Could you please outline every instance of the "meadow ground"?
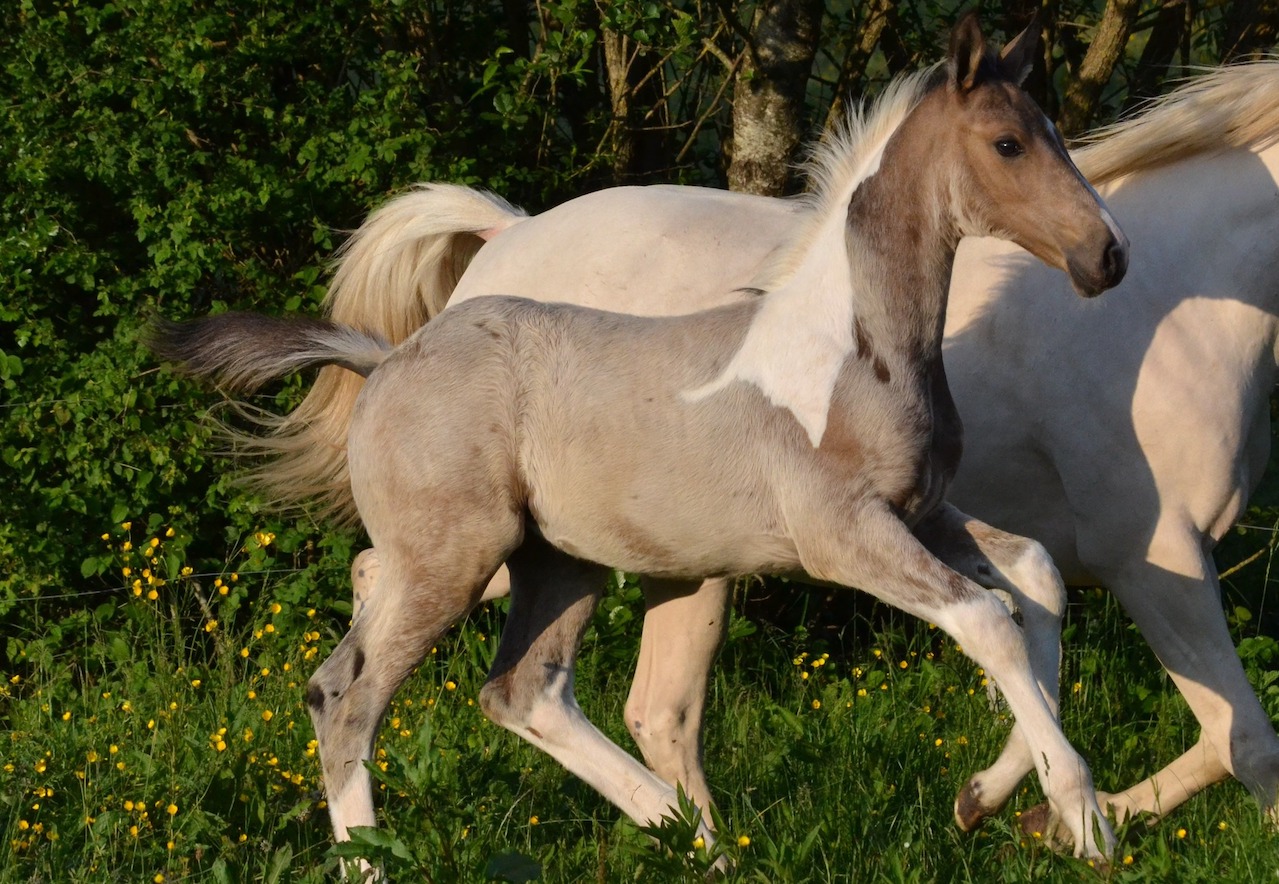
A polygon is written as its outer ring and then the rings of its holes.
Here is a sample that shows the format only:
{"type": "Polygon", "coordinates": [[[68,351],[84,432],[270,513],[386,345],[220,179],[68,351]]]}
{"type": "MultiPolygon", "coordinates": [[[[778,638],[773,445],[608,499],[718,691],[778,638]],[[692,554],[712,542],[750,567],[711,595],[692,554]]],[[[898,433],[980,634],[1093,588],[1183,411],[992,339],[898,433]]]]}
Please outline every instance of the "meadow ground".
{"type": "MultiPolygon", "coordinates": [[[[0,685],[0,882],[322,881],[336,874],[313,739],[303,700],[306,679],[339,639],[349,616],[345,585],[301,584],[290,574],[249,573],[271,535],[250,537],[240,551],[243,573],[194,574],[180,562],[181,532],[154,521],[113,527],[103,535],[103,559],[124,582],[75,617],[44,624],[34,608],[23,634],[57,629],[56,641],[29,643],[0,685]]],[[[880,608],[866,608],[838,641],[734,620],[712,686],[705,758],[719,802],[723,848],[736,863],[729,880],[780,882],[873,881],[1279,881],[1279,835],[1267,829],[1254,801],[1233,781],[1207,791],[1155,827],[1128,826],[1113,868],[1100,873],[1019,832],[1016,813],[1040,801],[1038,786],[1029,780],[1008,809],[974,836],[961,834],[951,820],[952,801],[968,774],[993,760],[1009,729],[1007,715],[991,708],[983,675],[941,632],[880,608]]],[[[475,703],[503,620],[500,602],[451,631],[396,698],[380,733],[375,767],[383,826],[352,848],[383,863],[395,881],[703,881],[708,857],[684,821],[658,831],[659,846],[559,766],[484,719],[475,703]]],[[[1063,668],[1064,730],[1089,760],[1100,788],[1126,787],[1191,746],[1198,731],[1181,698],[1108,594],[1092,590],[1072,594],[1063,668]]],[[[620,718],[637,649],[641,605],[635,584],[621,581],[609,591],[585,642],[577,678],[583,708],[614,740],[633,750],[620,718]]],[[[1231,605],[1242,656],[1271,716],[1279,719],[1279,643],[1259,629],[1262,613],[1231,605]]],[[[1270,569],[1263,556],[1237,578],[1266,583],[1270,569]]]]}

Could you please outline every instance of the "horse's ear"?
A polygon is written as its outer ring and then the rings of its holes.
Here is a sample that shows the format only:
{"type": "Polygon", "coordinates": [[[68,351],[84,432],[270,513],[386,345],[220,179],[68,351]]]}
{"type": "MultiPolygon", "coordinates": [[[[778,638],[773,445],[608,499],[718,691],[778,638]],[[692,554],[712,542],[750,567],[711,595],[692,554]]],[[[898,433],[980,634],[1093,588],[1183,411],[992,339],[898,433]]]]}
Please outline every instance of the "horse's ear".
{"type": "Polygon", "coordinates": [[[980,70],[986,51],[986,42],[979,26],[976,13],[972,10],[963,16],[951,32],[949,58],[947,63],[951,88],[958,90],[961,94],[969,92],[977,83],[980,70]]]}
{"type": "Polygon", "coordinates": [[[1029,74],[1033,66],[1040,36],[1043,30],[1042,11],[1037,9],[1030,22],[1024,30],[1008,42],[1001,51],[999,56],[1001,72],[1020,86],[1029,74]]]}

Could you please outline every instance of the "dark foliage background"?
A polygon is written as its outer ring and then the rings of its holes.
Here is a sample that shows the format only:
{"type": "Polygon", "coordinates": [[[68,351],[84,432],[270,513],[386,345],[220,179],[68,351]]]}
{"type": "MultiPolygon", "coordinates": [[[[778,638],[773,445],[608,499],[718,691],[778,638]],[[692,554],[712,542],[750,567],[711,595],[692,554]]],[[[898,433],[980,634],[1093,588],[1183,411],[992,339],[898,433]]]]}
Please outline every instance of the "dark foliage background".
{"type": "MultiPolygon", "coordinates": [[[[309,521],[264,514],[253,496],[234,486],[200,413],[218,399],[160,370],[139,342],[139,327],[155,312],[178,317],[226,308],[316,312],[324,294],[325,264],[344,234],[386,196],[418,180],[450,180],[490,188],[535,211],[598,186],[626,181],[699,183],[777,193],[792,188],[796,145],[819,130],[847,97],[872,93],[893,74],[935,60],[960,5],[942,2],[776,0],[772,3],[688,0],[669,2],[362,0],[232,2],[228,0],[17,0],[0,9],[0,554],[0,651],[14,667],[41,658],[97,606],[113,604],[125,589],[100,538],[126,521],[154,532],[177,527],[164,568],[195,562],[199,574],[220,574],[257,530],[277,536],[253,561],[291,583],[298,598],[338,610],[353,538],[309,521]]],[[[1217,62],[1273,47],[1279,6],[1272,0],[1223,3],[1200,0],[1050,0],[1048,39],[1031,85],[1069,132],[1110,118],[1192,64],[1217,62]]],[[[978,4],[996,38],[1021,29],[1035,3],[978,4]]],[[[274,390],[258,404],[287,409],[304,389],[299,379],[274,390]]]]}

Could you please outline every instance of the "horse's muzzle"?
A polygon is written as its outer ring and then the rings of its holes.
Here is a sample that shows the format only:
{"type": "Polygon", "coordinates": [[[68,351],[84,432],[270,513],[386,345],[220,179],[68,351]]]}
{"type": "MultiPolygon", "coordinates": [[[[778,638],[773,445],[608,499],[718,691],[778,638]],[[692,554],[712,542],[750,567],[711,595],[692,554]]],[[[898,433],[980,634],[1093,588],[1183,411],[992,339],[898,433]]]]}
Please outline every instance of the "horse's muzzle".
{"type": "Polygon", "coordinates": [[[1073,286],[1081,296],[1090,298],[1118,285],[1126,275],[1129,261],[1129,242],[1125,236],[1112,234],[1103,249],[1100,257],[1095,264],[1091,261],[1085,264],[1068,259],[1068,270],[1073,286]]]}

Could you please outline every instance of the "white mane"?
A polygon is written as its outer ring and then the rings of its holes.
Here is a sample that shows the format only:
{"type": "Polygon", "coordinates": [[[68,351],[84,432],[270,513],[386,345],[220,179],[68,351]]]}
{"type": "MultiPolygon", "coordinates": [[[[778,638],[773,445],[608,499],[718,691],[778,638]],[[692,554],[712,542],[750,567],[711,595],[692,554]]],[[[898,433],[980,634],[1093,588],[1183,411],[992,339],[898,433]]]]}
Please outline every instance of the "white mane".
{"type": "Polygon", "coordinates": [[[858,294],[851,279],[845,234],[847,207],[857,187],[877,171],[886,143],[921,99],[931,70],[895,80],[866,114],[858,107],[817,147],[808,163],[811,191],[802,198],[812,205],[788,246],[761,275],[759,288],[768,291],[737,353],[717,379],[684,394],[686,401],[700,401],[738,380],[756,385],[773,405],[788,409],[807,433],[815,449],[824,435],[834,387],[844,361],[856,351],[853,329],[858,294]]]}
{"type": "Polygon", "coordinates": [[[1139,171],[1164,165],[1203,153],[1238,147],[1262,148],[1279,141],[1279,57],[1223,66],[1186,81],[1170,93],[1145,103],[1134,116],[1093,132],[1084,138],[1084,145],[1071,152],[1081,172],[1096,185],[1139,171]]]}

